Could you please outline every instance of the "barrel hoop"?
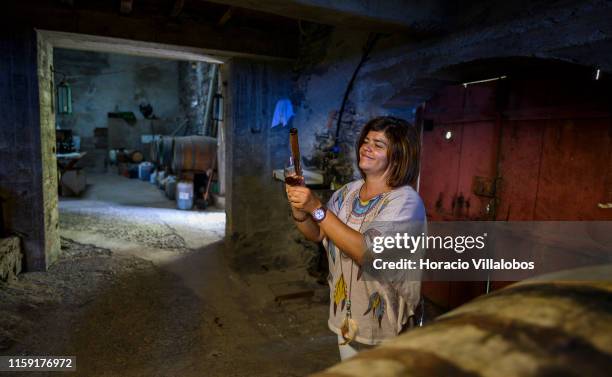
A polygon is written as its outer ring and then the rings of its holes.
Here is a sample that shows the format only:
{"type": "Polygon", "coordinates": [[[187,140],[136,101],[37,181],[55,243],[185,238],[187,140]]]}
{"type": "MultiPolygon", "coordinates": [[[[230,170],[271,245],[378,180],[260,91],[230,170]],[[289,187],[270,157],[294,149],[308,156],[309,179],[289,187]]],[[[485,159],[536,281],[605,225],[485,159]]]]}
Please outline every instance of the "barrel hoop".
{"type": "Polygon", "coordinates": [[[485,296],[482,296],[471,302],[474,303],[492,297],[504,297],[518,295],[525,297],[552,298],[558,298],[566,300],[570,300],[576,305],[589,311],[603,314],[612,315],[612,292],[604,289],[582,284],[574,284],[547,282],[549,283],[527,284],[517,285],[509,287],[485,296]]]}
{"type": "Polygon", "coordinates": [[[466,313],[447,317],[435,321],[429,329],[444,332],[458,326],[471,326],[491,334],[487,337],[499,336],[513,345],[516,350],[543,357],[550,356],[549,360],[559,365],[563,365],[566,371],[579,369],[583,375],[596,376],[606,376],[602,372],[608,373],[612,360],[612,355],[598,349],[587,340],[582,337],[570,334],[557,327],[553,328],[535,325],[513,318],[507,318],[485,315],[466,313]]]}

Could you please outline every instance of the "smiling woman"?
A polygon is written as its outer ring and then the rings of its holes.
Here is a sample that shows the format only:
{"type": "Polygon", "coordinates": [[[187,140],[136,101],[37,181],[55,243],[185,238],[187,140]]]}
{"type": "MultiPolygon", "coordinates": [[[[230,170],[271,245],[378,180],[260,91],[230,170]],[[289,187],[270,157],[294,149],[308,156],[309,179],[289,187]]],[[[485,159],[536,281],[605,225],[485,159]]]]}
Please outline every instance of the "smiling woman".
{"type": "Polygon", "coordinates": [[[362,130],[357,143],[357,158],[359,169],[365,180],[367,171],[380,170],[384,165],[386,172],[387,163],[391,162],[388,167],[387,184],[391,187],[397,187],[408,184],[413,185],[416,180],[419,168],[420,144],[418,134],[415,127],[401,119],[390,117],[380,117],[372,120],[366,124],[362,130]],[[379,162],[373,164],[370,162],[379,162]]]}
{"type": "Polygon", "coordinates": [[[412,125],[404,120],[391,117],[380,117],[371,120],[364,127],[357,141],[356,149],[358,166],[363,178],[349,183],[334,193],[326,207],[308,188],[301,186],[286,186],[288,196],[296,226],[306,238],[315,242],[322,241],[327,253],[330,269],[329,281],[331,302],[328,327],[339,336],[340,357],[344,359],[353,356],[359,350],[378,344],[384,340],[395,336],[407,326],[420,297],[420,281],[396,281],[392,283],[362,277],[362,266],[372,260],[371,237],[381,234],[380,224],[420,222],[424,224],[426,220],[423,202],[411,185],[415,183],[418,173],[420,148],[418,133],[412,125]]]}

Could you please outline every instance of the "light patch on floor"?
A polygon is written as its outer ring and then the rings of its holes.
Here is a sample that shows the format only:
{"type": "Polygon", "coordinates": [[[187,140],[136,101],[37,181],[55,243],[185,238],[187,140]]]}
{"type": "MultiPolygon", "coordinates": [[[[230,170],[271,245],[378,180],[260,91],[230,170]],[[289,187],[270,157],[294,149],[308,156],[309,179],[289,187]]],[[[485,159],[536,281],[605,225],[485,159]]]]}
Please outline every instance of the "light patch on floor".
{"type": "Polygon", "coordinates": [[[81,198],[63,198],[60,202],[60,229],[63,237],[111,249],[117,253],[125,253],[162,263],[167,259],[172,260],[179,253],[200,248],[221,240],[225,233],[225,213],[213,207],[203,210],[184,211],[175,208],[175,202],[167,199],[161,190],[149,183],[135,179],[130,179],[114,174],[88,175],[89,187],[81,198]]]}

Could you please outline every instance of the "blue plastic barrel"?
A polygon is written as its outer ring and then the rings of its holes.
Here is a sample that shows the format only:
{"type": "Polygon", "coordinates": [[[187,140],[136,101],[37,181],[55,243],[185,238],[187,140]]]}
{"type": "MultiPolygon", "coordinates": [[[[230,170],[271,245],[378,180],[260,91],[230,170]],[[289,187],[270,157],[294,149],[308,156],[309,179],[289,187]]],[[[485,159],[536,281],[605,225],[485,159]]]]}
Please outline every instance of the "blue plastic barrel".
{"type": "Polygon", "coordinates": [[[152,172],[154,167],[152,163],[148,162],[141,162],[139,166],[138,171],[138,175],[139,179],[145,181],[149,181],[152,172]]]}
{"type": "Polygon", "coordinates": [[[181,181],[177,183],[176,194],[176,198],[177,208],[183,210],[190,210],[193,206],[193,188],[194,190],[193,182],[187,181],[181,181]]]}

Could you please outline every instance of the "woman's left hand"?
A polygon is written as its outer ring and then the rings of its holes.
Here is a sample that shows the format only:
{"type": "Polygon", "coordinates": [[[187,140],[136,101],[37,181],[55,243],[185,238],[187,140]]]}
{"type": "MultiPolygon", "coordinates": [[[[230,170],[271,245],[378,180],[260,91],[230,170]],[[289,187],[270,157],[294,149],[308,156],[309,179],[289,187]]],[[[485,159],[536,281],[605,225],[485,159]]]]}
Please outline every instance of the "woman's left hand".
{"type": "Polygon", "coordinates": [[[309,188],[300,186],[290,186],[287,190],[288,198],[290,202],[292,207],[303,211],[309,213],[322,206],[321,202],[312,192],[309,188]]]}

